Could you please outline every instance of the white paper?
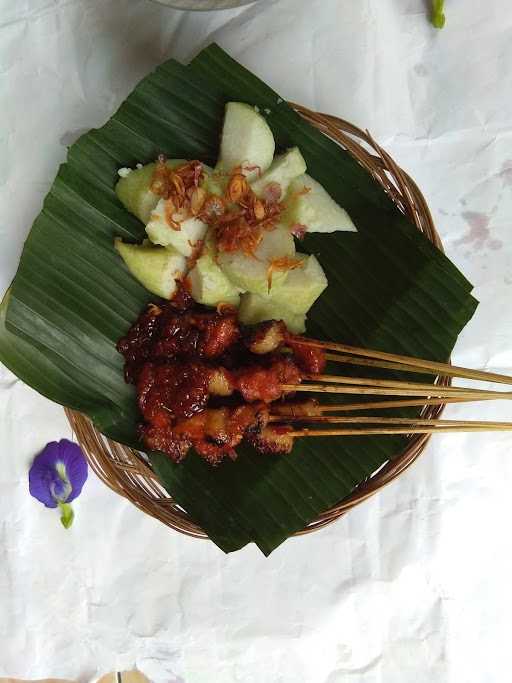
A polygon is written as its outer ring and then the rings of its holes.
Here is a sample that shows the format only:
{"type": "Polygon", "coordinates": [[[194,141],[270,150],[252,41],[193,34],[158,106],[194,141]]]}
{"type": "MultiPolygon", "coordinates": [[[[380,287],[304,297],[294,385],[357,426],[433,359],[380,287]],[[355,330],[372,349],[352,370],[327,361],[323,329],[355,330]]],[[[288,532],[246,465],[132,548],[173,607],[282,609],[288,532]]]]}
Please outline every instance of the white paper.
{"type": "MultiPolygon", "coordinates": [[[[253,546],[226,557],[212,544],[173,533],[111,492],[92,475],[75,505],[76,519],[72,531],[63,530],[56,514],[28,496],[27,470],[32,457],[50,440],[71,436],[62,411],[1,369],[0,374],[0,605],[0,675],[39,678],[54,676],[90,681],[108,670],[137,667],[156,683],[346,683],[493,683],[509,680],[512,554],[507,521],[512,518],[512,440],[507,434],[438,435],[418,462],[394,483],[326,530],[283,544],[267,560],[253,546]]],[[[481,306],[457,343],[454,359],[458,364],[512,373],[512,249],[509,242],[512,207],[512,15],[508,0],[446,2],[447,28],[437,32],[426,22],[424,0],[279,0],[223,13],[181,13],[144,0],[0,0],[0,207],[0,291],[5,290],[14,274],[23,241],[70,143],[83,131],[103,123],[142,76],[170,55],[185,60],[213,38],[290,100],[339,115],[370,131],[415,178],[427,197],[448,253],[473,283],[481,306]]],[[[447,418],[510,419],[510,407],[504,402],[449,408],[447,418]]]]}

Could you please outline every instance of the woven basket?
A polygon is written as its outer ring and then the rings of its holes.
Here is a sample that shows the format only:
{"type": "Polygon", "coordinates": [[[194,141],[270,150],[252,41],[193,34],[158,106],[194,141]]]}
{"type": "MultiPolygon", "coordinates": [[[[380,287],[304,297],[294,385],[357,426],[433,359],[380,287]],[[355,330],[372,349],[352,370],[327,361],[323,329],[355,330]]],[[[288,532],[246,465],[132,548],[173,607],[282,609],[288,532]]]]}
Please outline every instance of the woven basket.
{"type": "MultiPolygon", "coordinates": [[[[207,534],[176,504],[160,484],[142,454],[107,438],[98,432],[86,416],[66,408],[68,420],[95,473],[114,491],[128,499],[144,512],[158,519],[171,528],[197,538],[207,538],[207,534]]],[[[423,196],[415,183],[369,135],[346,121],[330,115],[313,112],[299,105],[291,104],[304,118],[347,151],[379,182],[398,207],[433,244],[442,249],[440,238],[435,229],[429,209],[423,196]]],[[[347,497],[318,517],[295,535],[306,534],[328,525],[375,493],[398,476],[417,459],[430,439],[430,435],[411,435],[406,448],[389,461],[347,497]]],[[[429,418],[440,417],[443,406],[424,406],[422,416],[429,418]]],[[[436,382],[442,385],[448,385],[451,379],[441,376],[436,382]]]]}

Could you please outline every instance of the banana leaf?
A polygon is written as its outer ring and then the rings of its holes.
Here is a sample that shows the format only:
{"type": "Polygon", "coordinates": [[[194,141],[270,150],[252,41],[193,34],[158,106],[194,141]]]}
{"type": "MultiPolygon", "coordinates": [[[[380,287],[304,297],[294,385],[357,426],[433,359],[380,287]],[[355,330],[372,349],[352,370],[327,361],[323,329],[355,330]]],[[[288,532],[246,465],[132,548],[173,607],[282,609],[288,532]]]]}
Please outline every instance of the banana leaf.
{"type": "MultiPolygon", "coordinates": [[[[26,241],[16,277],[0,309],[0,360],[25,382],[53,401],[84,412],[105,435],[141,449],[136,430],[138,417],[133,388],[123,382],[122,361],[114,346],[152,297],[131,277],[113,248],[114,236],[138,242],[144,235],[144,227],[119,204],[114,192],[118,168],[152,160],[159,154],[215,162],[226,101],[238,99],[260,107],[274,133],[279,149],[298,144],[305,157],[309,171],[351,215],[359,232],[309,236],[301,249],[318,255],[330,284],[311,312],[307,332],[313,336],[446,361],[460,332],[475,310],[472,287],[456,267],[403,216],[374,180],[349,155],[303,120],[275,92],[213,44],[186,67],[171,59],[145,78],[102,129],[89,131],[69,149],[67,163],[63,164],[26,241]]],[[[147,454],[164,487],[226,553],[254,541],[265,555],[331,505],[338,502],[405,446],[401,436],[299,439],[290,457],[262,457],[246,446],[239,449],[239,459],[211,468],[194,453],[178,466],[161,453],[147,454]]]]}

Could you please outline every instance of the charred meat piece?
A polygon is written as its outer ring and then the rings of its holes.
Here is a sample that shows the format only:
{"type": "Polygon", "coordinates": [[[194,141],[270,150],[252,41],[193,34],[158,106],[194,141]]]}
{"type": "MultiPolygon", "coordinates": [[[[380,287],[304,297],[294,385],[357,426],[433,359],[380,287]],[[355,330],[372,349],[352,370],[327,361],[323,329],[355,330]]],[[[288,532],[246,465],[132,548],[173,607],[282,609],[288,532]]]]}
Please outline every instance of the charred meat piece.
{"type": "Polygon", "coordinates": [[[222,355],[230,346],[236,342],[240,334],[236,316],[231,313],[226,314],[216,313],[204,313],[189,311],[179,315],[171,309],[167,309],[162,318],[158,339],[154,345],[152,353],[155,358],[166,358],[178,356],[188,356],[212,358],[222,355]]]}
{"type": "Polygon", "coordinates": [[[208,408],[199,414],[189,418],[177,421],[174,428],[176,434],[190,439],[194,442],[208,437],[218,444],[226,444],[229,440],[230,429],[229,426],[229,420],[232,410],[226,407],[215,409],[208,408]]]}
{"type": "Polygon", "coordinates": [[[136,322],[129,330],[125,337],[120,339],[116,347],[119,353],[123,355],[125,359],[124,375],[126,383],[135,383],[144,363],[151,357],[151,348],[153,340],[158,333],[160,321],[158,317],[162,314],[162,309],[156,305],[150,304],[139,317],[136,322]]]}
{"type": "Polygon", "coordinates": [[[189,417],[205,409],[208,401],[209,367],[199,363],[175,362],[164,364],[146,363],[140,375],[137,385],[137,392],[139,399],[139,407],[144,418],[148,422],[154,421],[157,417],[161,421],[161,413],[169,415],[169,419],[189,417]]]}
{"type": "Polygon", "coordinates": [[[206,358],[214,358],[220,356],[230,347],[238,341],[240,334],[236,313],[229,311],[225,313],[213,313],[199,314],[191,317],[191,324],[201,332],[201,342],[198,350],[200,354],[206,358]]]}
{"type": "Polygon", "coordinates": [[[193,446],[197,453],[212,466],[216,466],[228,456],[232,461],[236,459],[237,455],[235,450],[226,445],[218,445],[213,442],[206,439],[194,442],[193,446]]]}
{"type": "Polygon", "coordinates": [[[150,354],[153,360],[157,360],[166,361],[178,357],[192,357],[197,358],[200,354],[200,346],[201,336],[200,331],[191,324],[191,313],[187,312],[183,314],[179,314],[168,306],[162,315],[158,335],[153,342],[150,354]]]}
{"type": "Polygon", "coordinates": [[[273,320],[264,322],[252,328],[246,333],[244,341],[247,347],[252,353],[260,355],[270,353],[279,349],[285,342],[288,336],[288,331],[284,323],[280,321],[273,320]]]}
{"type": "Polygon", "coordinates": [[[251,402],[260,400],[269,403],[281,397],[282,393],[281,384],[277,376],[270,368],[254,365],[237,371],[237,383],[238,389],[246,401],[251,402]]]}
{"type": "Polygon", "coordinates": [[[303,375],[291,359],[276,354],[269,359],[265,358],[263,362],[242,368],[236,372],[237,386],[244,399],[249,402],[260,401],[267,403],[279,399],[283,394],[282,384],[299,384],[303,375]]]}
{"type": "Polygon", "coordinates": [[[234,426],[230,429],[236,429],[237,432],[241,432],[245,434],[248,430],[260,428],[268,422],[268,410],[262,401],[251,405],[244,404],[233,409],[230,419],[234,426]]]}
{"type": "Polygon", "coordinates": [[[268,426],[258,431],[248,433],[247,438],[253,447],[261,454],[280,455],[289,454],[293,448],[294,438],[286,433],[290,431],[290,428],[277,426],[268,426]]]}
{"type": "Polygon", "coordinates": [[[324,371],[326,364],[325,352],[320,348],[313,347],[308,345],[302,344],[293,337],[293,335],[289,335],[287,342],[287,346],[291,348],[294,358],[301,370],[302,370],[306,373],[315,374],[320,374],[324,371]]]}
{"type": "Polygon", "coordinates": [[[261,413],[266,411],[260,403],[252,405],[244,405],[232,408],[206,409],[201,413],[190,418],[178,421],[174,426],[174,432],[177,438],[190,441],[197,452],[211,464],[217,464],[225,457],[236,458],[235,446],[239,445],[247,431],[262,423],[261,413]]]}
{"type": "MultiPolygon", "coordinates": [[[[214,358],[223,354],[239,339],[240,333],[236,315],[230,308],[225,312],[204,312],[198,307],[193,310],[178,310],[174,301],[159,306],[151,305],[142,314],[126,335],[119,342],[116,349],[125,356],[125,378],[127,382],[135,383],[144,363],[148,361],[167,361],[175,357],[186,358],[214,358]]],[[[182,294],[183,306],[188,305],[182,294]]]]}
{"type": "Polygon", "coordinates": [[[175,462],[179,462],[184,459],[192,445],[190,441],[184,438],[177,438],[170,425],[164,428],[149,424],[140,427],[140,435],[146,447],[152,450],[158,450],[166,454],[175,462]]]}

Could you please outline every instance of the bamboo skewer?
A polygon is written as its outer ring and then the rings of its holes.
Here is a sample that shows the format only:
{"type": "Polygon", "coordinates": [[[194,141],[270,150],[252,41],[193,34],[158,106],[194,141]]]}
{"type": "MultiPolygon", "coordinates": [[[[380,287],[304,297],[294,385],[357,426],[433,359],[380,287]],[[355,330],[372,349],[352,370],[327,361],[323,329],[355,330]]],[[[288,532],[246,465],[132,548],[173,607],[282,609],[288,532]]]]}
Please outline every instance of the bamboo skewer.
{"type": "Polygon", "coordinates": [[[344,412],[375,409],[381,409],[402,408],[429,405],[441,405],[445,404],[495,400],[485,396],[481,396],[477,399],[469,398],[462,398],[458,397],[433,398],[429,398],[409,400],[405,399],[393,400],[383,400],[379,401],[341,404],[328,404],[316,406],[316,410],[322,413],[335,412],[344,412]]]}
{"type": "MultiPolygon", "coordinates": [[[[270,414],[270,422],[285,427],[289,423],[305,423],[311,426],[285,430],[288,436],[335,436],[397,434],[430,434],[438,432],[512,431],[512,422],[471,421],[467,420],[442,420],[423,418],[334,415],[330,413],[389,408],[400,408],[462,402],[503,399],[508,400],[512,398],[512,391],[499,391],[416,382],[325,374],[310,374],[303,376],[304,382],[300,384],[282,384],[283,392],[297,392],[399,397],[405,398],[320,406],[313,405],[311,415],[295,413],[292,404],[288,414],[270,414]],[[329,428],[316,428],[319,424],[329,428]]],[[[459,367],[448,364],[340,344],[296,337],[294,341],[304,345],[323,349],[327,360],[334,362],[374,368],[440,375],[512,385],[512,377],[504,375],[459,367]]]]}
{"type": "MultiPolygon", "coordinates": [[[[446,391],[450,388],[434,385],[425,385],[426,388],[421,389],[415,388],[402,388],[375,386],[371,386],[324,384],[282,384],[281,389],[285,392],[300,392],[368,395],[401,396],[447,397],[454,396],[454,392],[446,391]]],[[[455,392],[457,397],[473,400],[480,400],[482,396],[491,399],[512,399],[512,392],[496,392],[484,390],[472,390],[461,389],[455,392]]]]}
{"type": "Polygon", "coordinates": [[[422,426],[433,427],[441,426],[458,428],[471,427],[486,429],[501,429],[505,430],[512,429],[512,422],[460,420],[433,419],[423,418],[378,417],[358,416],[298,416],[294,417],[286,416],[270,415],[270,422],[304,422],[318,424],[351,424],[392,425],[408,425],[412,427],[422,426]]]}
{"type": "Polygon", "coordinates": [[[473,426],[458,427],[452,426],[426,427],[385,427],[350,429],[331,429],[311,430],[307,428],[296,430],[286,431],[286,436],[295,437],[310,437],[366,435],[405,434],[430,434],[439,433],[501,431],[508,431],[512,430],[512,426],[487,427],[473,426]]]}
{"type": "Polygon", "coordinates": [[[425,368],[419,368],[416,366],[381,360],[370,358],[365,358],[357,356],[353,356],[330,353],[326,352],[325,355],[326,359],[332,362],[361,366],[375,367],[381,369],[387,369],[398,370],[404,372],[410,371],[419,374],[424,373],[429,374],[433,374],[437,376],[440,372],[425,368]]]}
{"type": "Polygon", "coordinates": [[[392,362],[400,364],[402,370],[407,366],[417,371],[430,370],[440,375],[452,376],[483,381],[487,381],[508,384],[512,385],[512,377],[510,376],[465,368],[443,363],[375,350],[370,350],[334,342],[327,342],[296,336],[295,340],[302,345],[311,346],[354,356],[361,356],[366,358],[392,362]]]}
{"type": "MultiPolygon", "coordinates": [[[[485,390],[470,388],[446,386],[442,386],[425,383],[407,382],[395,380],[366,378],[349,377],[338,375],[312,374],[314,375],[306,375],[304,379],[316,382],[318,381],[326,383],[382,387],[412,389],[428,390],[437,389],[441,389],[443,393],[455,395],[470,392],[484,395],[490,391],[485,390]]],[[[512,397],[512,392],[501,392],[491,391],[491,393],[503,393],[512,397]]]]}
{"type": "MultiPolygon", "coordinates": [[[[325,355],[326,360],[333,362],[352,365],[374,367],[382,369],[389,369],[403,371],[401,372],[408,371],[420,374],[424,373],[438,375],[438,372],[430,369],[423,368],[419,368],[416,366],[403,364],[395,362],[385,361],[372,358],[365,358],[358,356],[351,356],[326,352],[325,355]]],[[[283,351],[287,353],[291,353],[291,349],[283,348],[283,351]]]]}

